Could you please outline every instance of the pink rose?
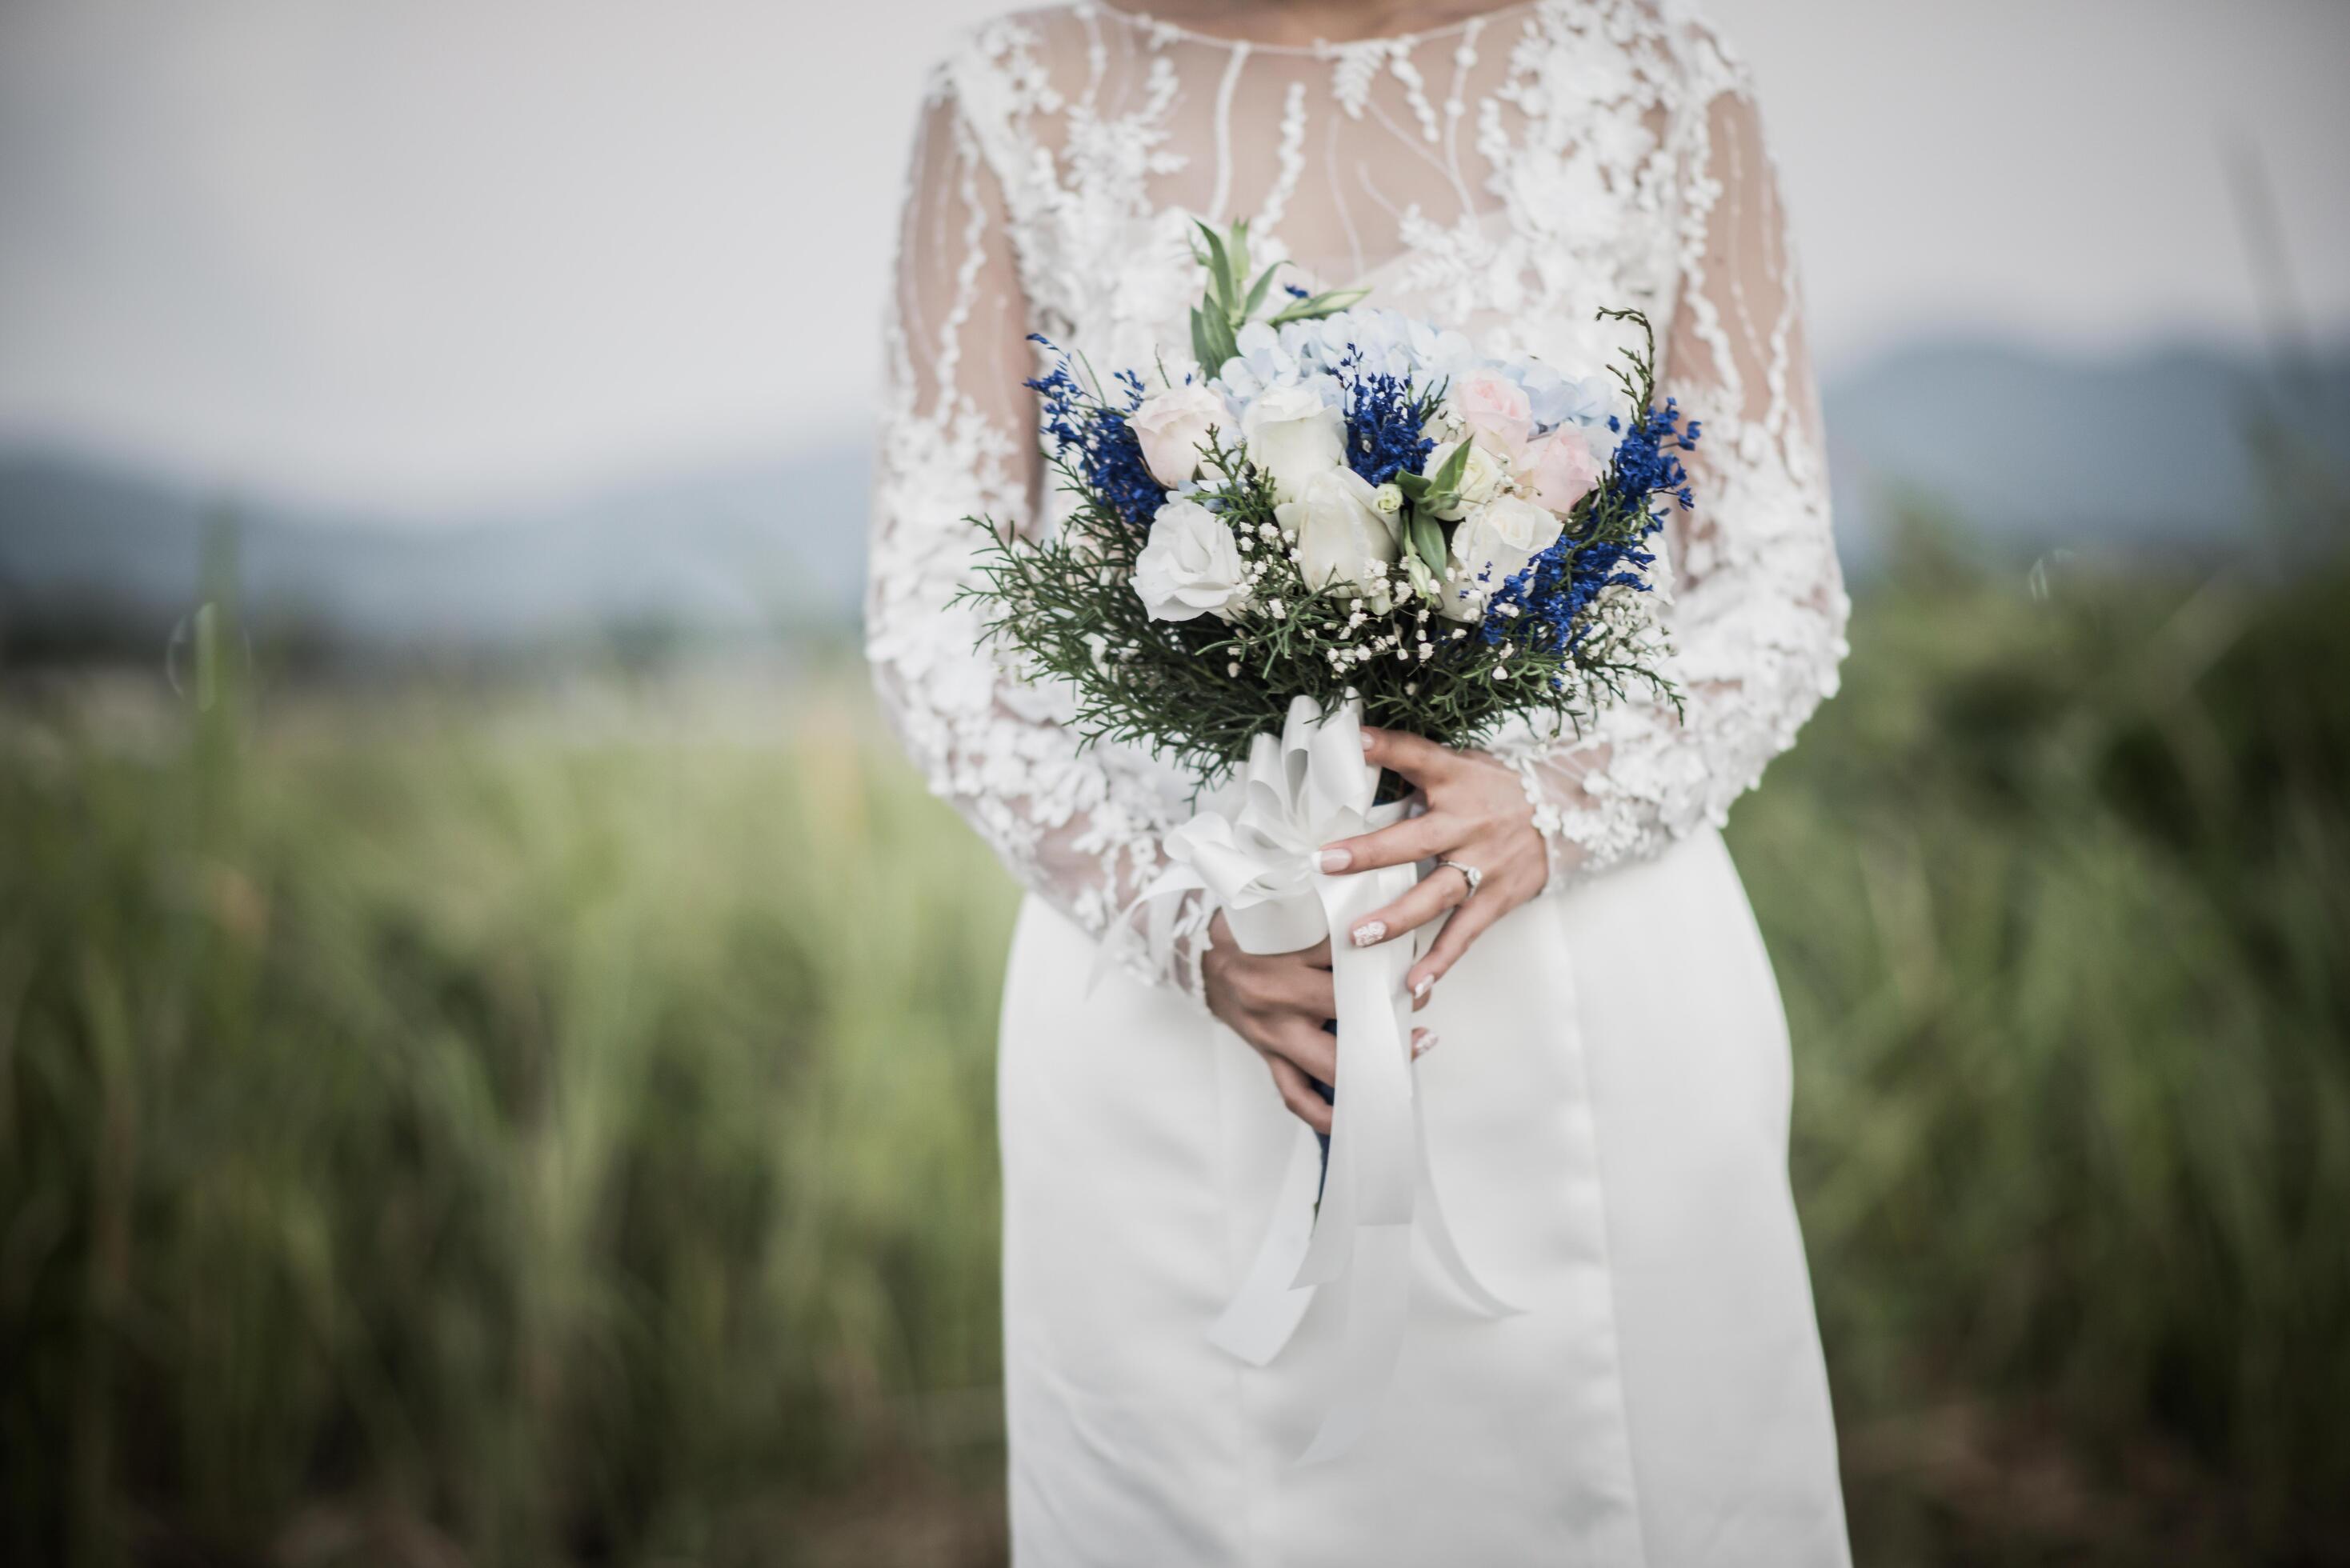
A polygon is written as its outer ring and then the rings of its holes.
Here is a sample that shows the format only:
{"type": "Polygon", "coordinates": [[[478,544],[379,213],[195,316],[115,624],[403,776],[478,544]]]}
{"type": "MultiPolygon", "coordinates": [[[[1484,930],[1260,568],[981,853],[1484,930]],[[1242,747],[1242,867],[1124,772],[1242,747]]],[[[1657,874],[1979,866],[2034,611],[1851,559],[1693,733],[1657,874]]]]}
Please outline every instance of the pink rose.
{"type": "Polygon", "coordinates": [[[1604,472],[1580,431],[1570,425],[1526,450],[1517,467],[1521,485],[1537,504],[1553,513],[1565,517],[1598,481],[1604,472]]]}
{"type": "Polygon", "coordinates": [[[1522,388],[1509,378],[1482,373],[1470,375],[1453,385],[1450,396],[1452,410],[1473,436],[1484,438],[1482,443],[1497,455],[1515,461],[1523,451],[1533,423],[1529,399],[1522,388]]]}

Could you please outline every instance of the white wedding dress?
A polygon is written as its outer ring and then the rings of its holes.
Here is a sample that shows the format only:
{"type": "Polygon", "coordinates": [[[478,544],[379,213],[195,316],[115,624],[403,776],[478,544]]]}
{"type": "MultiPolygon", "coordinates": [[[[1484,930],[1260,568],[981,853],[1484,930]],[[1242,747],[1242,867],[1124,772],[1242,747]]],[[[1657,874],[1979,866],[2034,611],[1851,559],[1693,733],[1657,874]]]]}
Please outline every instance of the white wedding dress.
{"type": "Polygon", "coordinates": [[[1846,608],[1829,533],[1820,430],[1777,191],[1742,68],[1705,25],[1657,0],[1538,0],[1416,36],[1305,48],[1246,46],[1090,4],[1032,12],[981,27],[937,72],[919,131],[905,213],[875,507],[868,637],[878,684],[910,755],[1027,884],[1003,1001],[1000,1066],[1010,1505],[1016,1563],[1059,1565],[1812,1565],[1847,1562],[1830,1409],[1786,1164],[1790,1048],[1771,970],[1718,825],[1835,683],[1846,608]],[[1639,307],[1657,323],[1667,391],[1702,421],[1695,512],[1674,519],[1672,627],[1686,715],[1636,701],[1575,742],[1503,736],[1553,851],[1550,888],[1485,935],[1419,1015],[1444,1042],[1415,1069],[1434,1179],[1461,1250],[1520,1316],[1481,1317],[1423,1270],[1390,1389],[1367,1436],[1335,1461],[1295,1464],[1327,1403],[1343,1303],[1316,1299],[1284,1352],[1263,1368],[1230,1358],[1206,1334],[1252,1259],[1299,1131],[1257,1057],[1196,999],[1202,908],[1186,909],[1172,952],[1132,939],[1122,912],[1160,867],[1159,836],[1190,815],[1187,784],[1134,752],[1078,744],[1064,694],[1027,684],[978,645],[973,612],[948,602],[970,572],[976,514],[1051,525],[1032,397],[1038,332],[1103,370],[1180,358],[1201,278],[1186,243],[1191,217],[1250,217],[1260,253],[1293,261],[1298,281],[1370,283],[1374,299],[1560,365],[1596,366],[1621,341],[1593,321],[1599,306],[1639,307]],[[1107,939],[1125,967],[1089,989],[1088,969],[1107,939]]]}

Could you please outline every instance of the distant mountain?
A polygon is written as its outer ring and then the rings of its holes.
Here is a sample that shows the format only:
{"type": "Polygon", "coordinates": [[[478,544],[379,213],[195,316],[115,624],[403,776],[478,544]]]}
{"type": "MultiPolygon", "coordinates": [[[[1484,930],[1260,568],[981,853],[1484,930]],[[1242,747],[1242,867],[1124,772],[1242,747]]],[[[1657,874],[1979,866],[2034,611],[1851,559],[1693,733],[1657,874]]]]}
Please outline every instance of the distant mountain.
{"type": "Polygon", "coordinates": [[[862,452],[853,451],[645,483],[537,511],[468,519],[409,520],[328,515],[275,504],[236,503],[134,473],[44,452],[0,456],[0,616],[21,622],[57,607],[168,626],[199,598],[205,544],[222,520],[234,521],[242,599],[255,617],[298,622],[354,644],[518,645],[631,624],[723,634],[760,634],[813,622],[846,623],[854,614],[862,575],[866,473],[862,452]]]}
{"type": "Polygon", "coordinates": [[[1956,341],[1907,347],[1837,380],[1824,392],[1838,530],[1848,561],[1864,561],[1884,535],[1891,511],[1910,498],[1927,503],[1997,547],[2022,553],[2087,545],[2153,550],[2222,550],[2251,540],[2280,504],[2254,456],[2254,431],[2264,422],[2286,433],[2342,487],[2350,485],[2350,350],[2336,350],[2301,369],[2290,391],[2266,360],[2205,348],[2173,347],[2108,359],[2060,358],[1998,344],[1956,341]]]}
{"type": "MultiPolygon", "coordinates": [[[[242,590],[250,613],[302,626],[342,646],[500,649],[630,626],[737,638],[846,624],[855,617],[864,558],[867,453],[849,443],[789,460],[655,480],[534,512],[458,519],[335,515],[266,502],[235,506],[242,590]]],[[[2185,347],[2102,361],[2061,359],[1992,343],[1954,342],[1908,347],[1838,380],[1825,394],[1840,535],[1848,565],[1866,571],[1896,507],[1919,498],[2005,554],[2094,545],[2129,550],[2225,552],[2257,535],[2268,501],[2247,434],[2258,421],[2278,421],[2319,470],[2350,475],[2350,350],[2323,357],[2287,402],[2262,361],[2185,347]]],[[[109,621],[144,640],[198,600],[203,545],[223,500],[140,474],[47,452],[0,453],[0,643],[29,625],[109,621]]]]}

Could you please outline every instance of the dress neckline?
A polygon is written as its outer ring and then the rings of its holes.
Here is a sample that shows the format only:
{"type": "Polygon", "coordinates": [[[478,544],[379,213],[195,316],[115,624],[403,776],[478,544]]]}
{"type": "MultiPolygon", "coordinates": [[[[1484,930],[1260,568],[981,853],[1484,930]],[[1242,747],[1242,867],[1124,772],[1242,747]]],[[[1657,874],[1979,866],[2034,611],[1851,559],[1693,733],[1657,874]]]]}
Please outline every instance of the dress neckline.
{"type": "Polygon", "coordinates": [[[1436,26],[1410,32],[1336,40],[1316,39],[1307,44],[1274,43],[1201,31],[1105,0],[1097,0],[1088,8],[1107,14],[1159,37],[1171,37],[1229,50],[1327,58],[1357,50],[1408,51],[1423,43],[1450,38],[1510,17],[1536,11],[1546,0],[1516,0],[1436,26]]]}

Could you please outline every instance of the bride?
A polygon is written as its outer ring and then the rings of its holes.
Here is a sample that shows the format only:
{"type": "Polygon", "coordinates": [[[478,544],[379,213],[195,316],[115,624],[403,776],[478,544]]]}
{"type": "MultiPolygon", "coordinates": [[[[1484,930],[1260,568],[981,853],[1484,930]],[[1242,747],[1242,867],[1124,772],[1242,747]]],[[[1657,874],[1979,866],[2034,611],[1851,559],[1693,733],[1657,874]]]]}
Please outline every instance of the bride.
{"type": "Polygon", "coordinates": [[[1786,1169],[1790,1048],[1772,971],[1718,826],[1835,683],[1846,608],[1829,533],[1821,433],[1782,208],[1745,75],[1721,37],[1669,0],[1171,1],[1163,16],[1097,2],[1035,10],[979,27],[935,73],[921,119],[903,217],[871,553],[868,654],[910,755],[1027,885],[1003,1001],[1000,1075],[1009,1506],[1017,1562],[1051,1565],[1829,1564],[1847,1560],[1828,1397],[1786,1169]],[[1699,506],[1670,520],[1675,660],[1684,711],[1629,701],[1574,740],[1511,733],[1476,753],[1375,732],[1373,757],[1419,786],[1421,815],[1326,851],[1326,870],[1429,865],[1414,889],[1347,934],[1354,943],[1412,942],[1417,1088],[1433,1177],[1461,1248],[1517,1314],[1484,1317],[1421,1270],[1392,1376],[1369,1430],[1335,1459],[1297,1463],[1330,1397],[1345,1303],[1319,1299],[1268,1366],[1233,1360],[1208,1334],[1265,1231],[1301,1121],[1326,1131],[1331,1113],[1309,1082],[1335,1077],[1328,946],[1272,958],[1241,953],[1214,909],[1187,905],[1168,940],[1143,940],[1126,911],[1161,867],[1161,835],[1191,814],[1189,784],[1137,752],[1077,744],[1062,693],[1022,680],[959,605],[983,514],[1053,524],[1032,396],[1035,332],[1103,367],[1182,364],[1199,276],[1187,240],[1193,219],[1250,219],[1253,246],[1299,286],[1370,287],[1372,299],[1554,363],[1599,365],[1615,351],[1599,307],[1638,307],[1659,329],[1663,385],[1705,428],[1690,462],[1699,506]],[[1124,968],[1088,984],[1101,943],[1124,968]]]}

